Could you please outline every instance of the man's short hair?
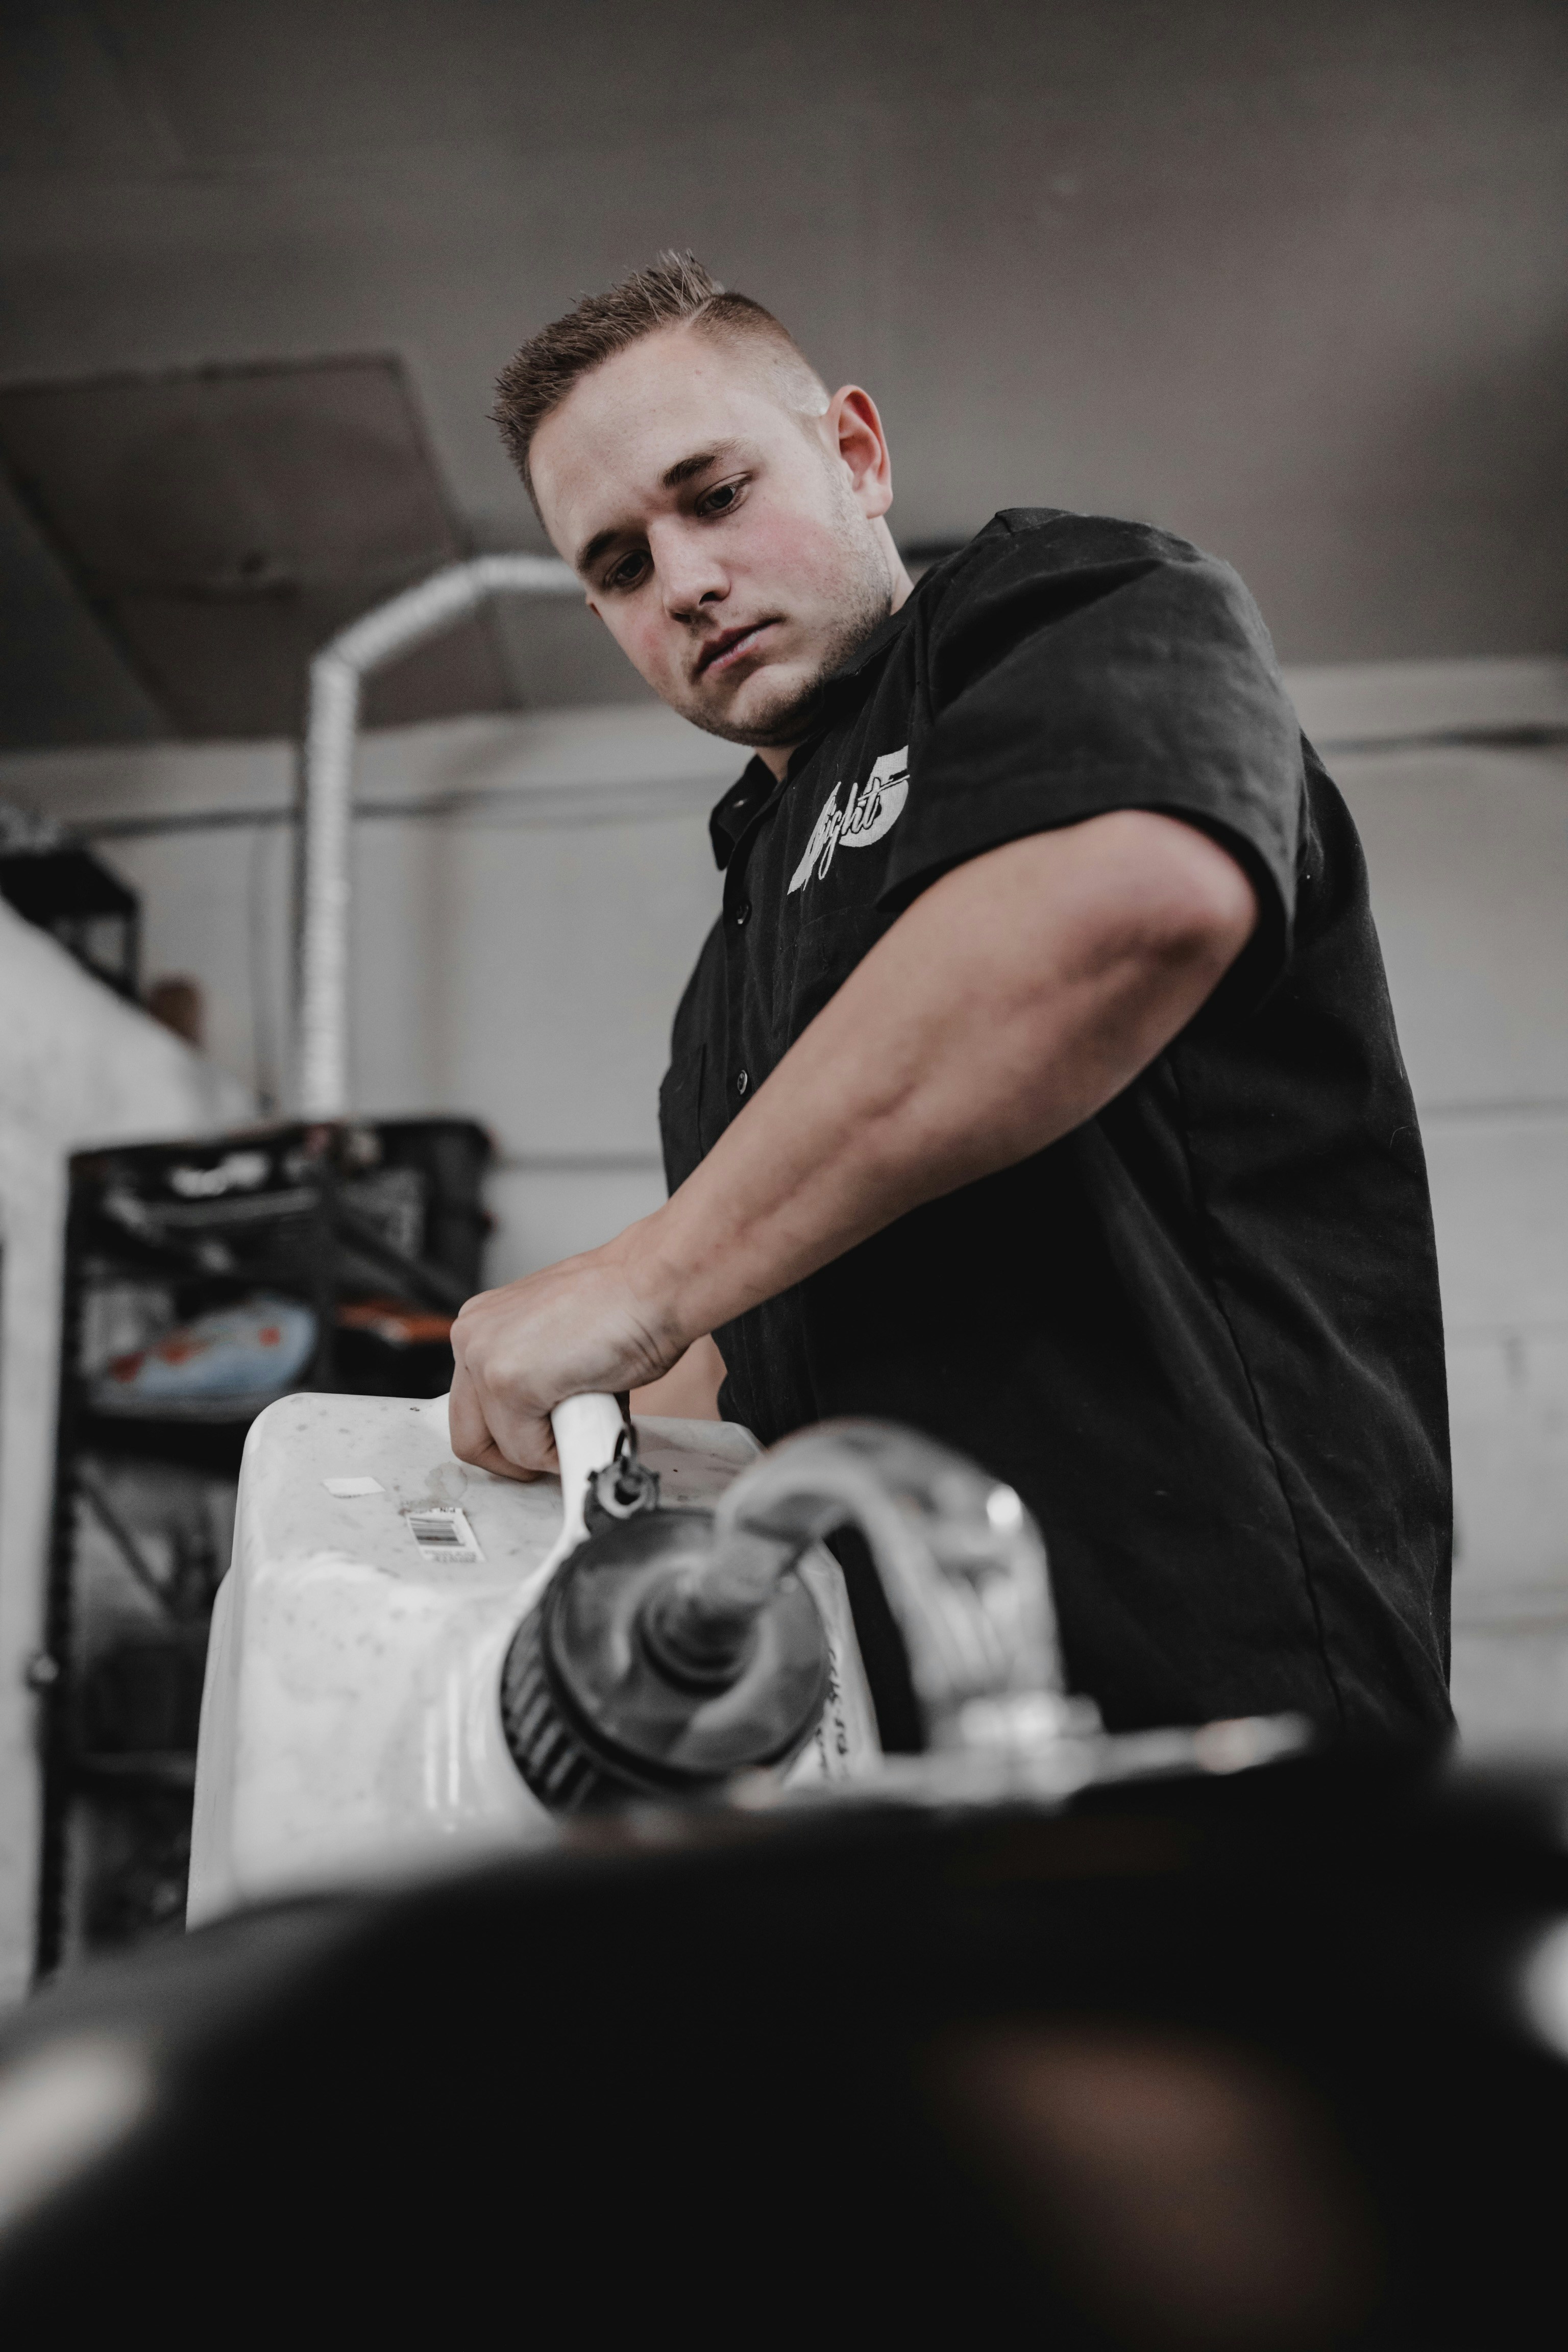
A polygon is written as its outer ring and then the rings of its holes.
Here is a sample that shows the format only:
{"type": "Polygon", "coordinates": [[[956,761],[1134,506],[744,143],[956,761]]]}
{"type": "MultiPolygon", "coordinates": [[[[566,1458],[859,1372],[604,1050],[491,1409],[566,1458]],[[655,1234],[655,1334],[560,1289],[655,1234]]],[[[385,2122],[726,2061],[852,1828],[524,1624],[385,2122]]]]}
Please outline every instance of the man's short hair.
{"type": "Polygon", "coordinates": [[[497,404],[490,414],[538,510],[530,467],[531,446],[539,428],[584,375],[646,336],[672,326],[689,325],[717,341],[768,342],[787,372],[803,405],[826,404],[826,391],[786,330],[763,306],[743,294],[728,290],[689,252],[666,251],[650,266],[600,294],[585,296],[568,313],[546,326],[517,352],[499,376],[497,404]]]}

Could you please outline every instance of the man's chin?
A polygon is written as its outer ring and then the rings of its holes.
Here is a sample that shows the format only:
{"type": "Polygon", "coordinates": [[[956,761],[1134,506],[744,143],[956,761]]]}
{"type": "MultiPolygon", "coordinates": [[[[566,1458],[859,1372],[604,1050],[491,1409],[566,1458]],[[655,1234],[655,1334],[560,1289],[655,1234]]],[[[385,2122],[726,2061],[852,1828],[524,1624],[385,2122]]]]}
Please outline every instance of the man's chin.
{"type": "Polygon", "coordinates": [[[755,750],[778,749],[795,745],[809,731],[822,698],[822,676],[779,677],[772,665],[764,665],[737,683],[733,690],[710,698],[697,695],[682,706],[682,715],[701,730],[719,738],[755,750]]]}

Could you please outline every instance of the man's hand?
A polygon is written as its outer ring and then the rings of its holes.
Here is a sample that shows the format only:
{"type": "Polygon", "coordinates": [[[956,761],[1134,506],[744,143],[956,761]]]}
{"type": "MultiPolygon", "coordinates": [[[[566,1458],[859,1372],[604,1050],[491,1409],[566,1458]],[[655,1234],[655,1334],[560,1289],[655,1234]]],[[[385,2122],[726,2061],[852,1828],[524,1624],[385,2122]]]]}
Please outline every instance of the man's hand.
{"type": "Polygon", "coordinates": [[[688,1345],[807,1276],[914,1207],[1029,1157],[1093,1116],[1152,1062],[1202,1005],[1248,940],[1258,916],[1253,887],[1229,852],[1184,822],[1153,813],[1123,809],[981,854],[932,884],[869,951],[667,1204],[599,1250],[469,1301],[454,1328],[453,1447],[465,1460],[525,1478],[554,1466],[548,1412],[566,1395],[645,1385],[671,1367],[688,1345]]]}
{"type": "Polygon", "coordinates": [[[690,1335],[677,1332],[665,1314],[650,1310],[647,1295],[628,1275],[628,1264],[639,1230],[636,1225],[609,1244],[468,1300],[451,1332],[456,1365],[449,1411],[453,1452],[461,1459],[502,1475],[529,1481],[557,1466],[549,1412],[565,1397],[592,1392],[621,1393],[656,1380],[680,1358],[690,1335]]]}

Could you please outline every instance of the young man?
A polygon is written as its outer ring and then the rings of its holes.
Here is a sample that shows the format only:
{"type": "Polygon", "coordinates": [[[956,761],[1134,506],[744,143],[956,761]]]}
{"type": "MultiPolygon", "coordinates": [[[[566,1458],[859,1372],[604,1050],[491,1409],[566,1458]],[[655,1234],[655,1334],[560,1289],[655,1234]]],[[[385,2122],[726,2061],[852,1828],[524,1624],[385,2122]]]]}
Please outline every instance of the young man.
{"type": "Polygon", "coordinates": [[[497,416],[551,537],[637,671],[683,716],[756,754],[711,818],[724,904],[679,1011],[660,1106],[670,1201],[604,1247],[469,1302],[455,1330],[454,1444],[466,1459],[523,1476],[551,1466],[550,1408],[571,1392],[627,1390],[722,1357],[725,1409],[767,1441],[830,1414],[879,1414],[942,1437],[1015,1485],[1045,1528],[1071,1678],[1117,1727],[1289,1707],[1352,1732],[1445,1727],[1449,1516],[1442,1342],[1425,1167],[1350,816],[1293,719],[1260,617],[1233,572],[1161,530],[1048,509],[1007,509],[912,589],[889,532],[889,452],[874,402],[854,385],[830,395],[777,321],[670,257],[543,331],[505,371],[497,416]]]}

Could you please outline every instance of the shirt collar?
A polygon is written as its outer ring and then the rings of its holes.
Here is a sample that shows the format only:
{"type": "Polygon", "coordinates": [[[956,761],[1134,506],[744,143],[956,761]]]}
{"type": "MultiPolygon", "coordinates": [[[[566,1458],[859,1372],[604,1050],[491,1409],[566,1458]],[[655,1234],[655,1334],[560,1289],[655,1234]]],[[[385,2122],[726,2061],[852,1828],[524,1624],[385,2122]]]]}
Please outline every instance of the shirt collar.
{"type": "Polygon", "coordinates": [[[776,779],[760,757],[753,756],[739,779],[714,806],[710,818],[710,832],[716,865],[722,871],[731,859],[744,832],[795,777],[815,751],[833,717],[842,689],[858,680],[901,633],[914,601],[910,596],[897,612],[887,616],[852,655],[826,679],[824,688],[825,709],[821,722],[792,755],[784,779],[776,779]]]}
{"type": "Polygon", "coordinates": [[[784,780],[776,779],[760,757],[754,755],[739,779],[724,794],[710,813],[709,826],[715,862],[721,871],[727,867],[746,827],[783,788],[784,780]]]}

